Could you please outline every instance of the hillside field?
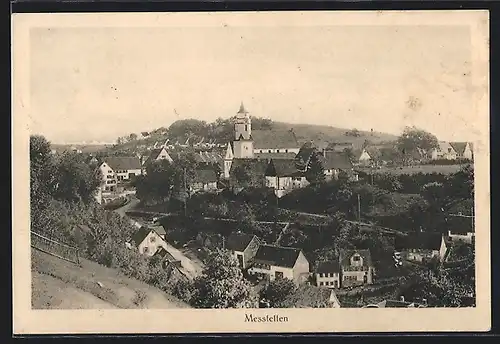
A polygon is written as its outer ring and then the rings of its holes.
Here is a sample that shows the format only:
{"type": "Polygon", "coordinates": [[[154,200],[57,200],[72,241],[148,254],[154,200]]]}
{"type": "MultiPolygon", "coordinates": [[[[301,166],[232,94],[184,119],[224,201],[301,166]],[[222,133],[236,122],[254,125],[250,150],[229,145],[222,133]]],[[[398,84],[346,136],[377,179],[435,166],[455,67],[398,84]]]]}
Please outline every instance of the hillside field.
{"type": "Polygon", "coordinates": [[[458,164],[453,165],[418,165],[414,166],[394,167],[384,167],[377,169],[372,170],[369,168],[359,168],[360,171],[367,173],[372,173],[372,171],[376,173],[388,173],[396,175],[407,174],[414,174],[418,173],[429,174],[434,173],[447,174],[451,174],[455,173],[459,171],[462,166],[458,164]]]}
{"type": "Polygon", "coordinates": [[[128,309],[138,308],[149,309],[190,308],[188,305],[156,288],[134,279],[126,277],[117,271],[100,265],[94,262],[82,259],[80,266],[74,264],[41,252],[32,248],[31,262],[32,284],[32,309],[111,309],[115,308],[128,309]]]}

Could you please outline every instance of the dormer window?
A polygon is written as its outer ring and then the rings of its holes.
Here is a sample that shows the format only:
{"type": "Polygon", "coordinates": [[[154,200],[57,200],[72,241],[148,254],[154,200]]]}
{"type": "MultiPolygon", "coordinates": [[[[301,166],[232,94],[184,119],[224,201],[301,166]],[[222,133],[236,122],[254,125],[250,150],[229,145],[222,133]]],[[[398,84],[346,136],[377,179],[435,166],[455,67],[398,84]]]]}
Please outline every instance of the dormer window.
{"type": "Polygon", "coordinates": [[[353,257],[353,261],[359,262],[358,261],[360,260],[360,256],[356,256],[358,255],[354,256],[353,257]]]}

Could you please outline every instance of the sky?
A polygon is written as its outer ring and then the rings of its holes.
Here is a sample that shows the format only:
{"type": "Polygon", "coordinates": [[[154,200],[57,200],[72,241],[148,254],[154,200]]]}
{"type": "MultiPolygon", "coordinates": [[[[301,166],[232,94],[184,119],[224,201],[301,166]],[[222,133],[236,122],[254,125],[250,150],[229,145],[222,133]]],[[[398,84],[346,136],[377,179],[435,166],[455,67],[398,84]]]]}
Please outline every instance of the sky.
{"type": "Polygon", "coordinates": [[[30,34],[30,94],[31,132],[44,135],[54,143],[99,142],[114,142],[117,137],[168,126],[177,119],[194,118],[207,121],[234,116],[242,101],[252,116],[269,118],[276,121],[329,125],[342,128],[354,128],[400,134],[405,126],[413,125],[431,132],[441,140],[460,141],[473,140],[475,133],[469,119],[473,119],[473,99],[471,69],[471,39],[468,26],[292,26],[261,27],[255,26],[223,27],[219,27],[85,28],[32,28],[30,34]]]}

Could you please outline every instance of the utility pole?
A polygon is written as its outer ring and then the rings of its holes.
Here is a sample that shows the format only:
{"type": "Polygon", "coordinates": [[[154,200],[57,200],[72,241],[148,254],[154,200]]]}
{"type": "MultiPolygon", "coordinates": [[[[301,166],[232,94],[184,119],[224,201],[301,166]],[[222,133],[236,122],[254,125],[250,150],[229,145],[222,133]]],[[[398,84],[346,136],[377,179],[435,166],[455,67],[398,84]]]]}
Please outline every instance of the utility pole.
{"type": "Polygon", "coordinates": [[[185,192],[184,199],[184,215],[187,216],[187,200],[188,194],[187,190],[186,173],[186,169],[184,166],[183,170],[183,174],[184,188],[184,194],[185,192]]]}
{"type": "Polygon", "coordinates": [[[358,211],[358,221],[361,222],[361,213],[360,200],[360,196],[361,195],[357,194],[358,211]]]}

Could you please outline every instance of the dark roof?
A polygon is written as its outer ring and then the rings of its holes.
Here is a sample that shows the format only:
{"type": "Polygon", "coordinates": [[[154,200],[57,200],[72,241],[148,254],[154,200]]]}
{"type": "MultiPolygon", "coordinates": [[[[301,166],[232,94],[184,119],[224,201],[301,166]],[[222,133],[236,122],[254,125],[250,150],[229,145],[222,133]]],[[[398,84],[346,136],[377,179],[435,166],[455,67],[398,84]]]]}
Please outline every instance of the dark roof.
{"type": "Polygon", "coordinates": [[[216,151],[200,151],[195,154],[195,158],[198,163],[209,163],[220,164],[222,163],[224,159],[224,155],[220,152],[216,151]]]}
{"type": "Polygon", "coordinates": [[[238,182],[235,176],[234,171],[241,166],[247,166],[252,180],[251,184],[260,184],[264,180],[266,170],[268,166],[268,160],[250,159],[233,159],[230,170],[230,177],[232,185],[233,184],[237,186],[238,182]]]}
{"type": "Polygon", "coordinates": [[[316,269],[315,270],[316,273],[331,273],[340,272],[340,265],[338,261],[326,261],[324,262],[319,262],[316,269]]]}
{"type": "Polygon", "coordinates": [[[332,151],[325,151],[321,159],[324,169],[334,169],[349,170],[353,168],[353,166],[350,160],[348,155],[343,153],[332,151]]]}
{"type": "Polygon", "coordinates": [[[158,256],[171,262],[178,261],[178,260],[173,257],[169,252],[162,247],[160,245],[154,255],[154,256],[158,256]]]}
{"type": "Polygon", "coordinates": [[[358,254],[363,258],[363,266],[372,266],[372,263],[370,250],[366,249],[353,249],[349,250],[342,250],[340,253],[340,265],[343,266],[350,266],[350,259],[353,255],[357,253],[358,254]]]}
{"type": "Polygon", "coordinates": [[[135,232],[132,236],[131,241],[135,242],[136,245],[139,245],[148,235],[151,231],[155,231],[158,235],[162,235],[167,234],[162,226],[157,226],[151,227],[143,226],[135,232]]]}
{"type": "Polygon", "coordinates": [[[406,236],[396,237],[395,242],[395,249],[398,250],[415,249],[438,250],[440,249],[442,238],[442,234],[438,233],[428,232],[420,232],[416,233],[411,233],[406,236]]]}
{"type": "Polygon", "coordinates": [[[468,142],[451,142],[448,144],[450,144],[455,151],[455,152],[459,154],[463,154],[465,150],[467,143],[468,142]]]}
{"type": "Polygon", "coordinates": [[[298,148],[299,144],[295,135],[293,131],[287,130],[252,130],[252,136],[254,143],[254,149],[277,149],[298,148]]]}
{"type": "Polygon", "coordinates": [[[300,172],[296,166],[295,160],[291,159],[292,160],[277,159],[279,160],[271,160],[268,167],[266,171],[266,176],[279,176],[277,177],[294,176],[300,174],[300,172]]]}
{"type": "Polygon", "coordinates": [[[164,148],[156,148],[151,150],[147,158],[144,163],[144,165],[146,165],[150,163],[151,161],[155,161],[158,157],[158,156],[164,148]]]}
{"type": "Polygon", "coordinates": [[[130,156],[128,157],[124,157],[112,156],[114,157],[109,157],[103,158],[103,161],[109,165],[113,170],[134,170],[141,169],[141,163],[139,158],[130,156]]]}
{"type": "Polygon", "coordinates": [[[294,159],[296,156],[296,154],[292,152],[281,152],[279,153],[254,153],[255,158],[263,160],[266,159],[268,160],[273,159],[294,159]]]}
{"type": "Polygon", "coordinates": [[[446,223],[447,229],[451,231],[452,234],[461,234],[474,233],[475,231],[474,227],[472,223],[473,219],[471,217],[461,216],[448,216],[446,219],[446,223]]]}
{"type": "Polygon", "coordinates": [[[150,232],[151,230],[144,226],[143,226],[135,232],[132,236],[131,240],[137,245],[139,245],[147,236],[150,232]]]}
{"type": "Polygon", "coordinates": [[[252,239],[257,238],[255,235],[239,232],[235,233],[233,233],[228,237],[226,247],[228,250],[241,252],[245,250],[248,246],[252,240],[252,239]]]}
{"type": "MultiPolygon", "coordinates": [[[[330,297],[335,294],[334,290],[327,288],[304,284],[299,286],[296,290],[285,299],[285,304],[292,307],[297,308],[310,308],[327,307],[330,303],[330,297]]],[[[338,300],[335,296],[336,301],[338,302],[338,300]]]]}
{"type": "Polygon", "coordinates": [[[238,113],[239,114],[244,114],[248,113],[245,108],[243,102],[241,102],[240,107],[238,113]]]}
{"type": "Polygon", "coordinates": [[[202,183],[212,183],[217,181],[217,177],[216,173],[213,169],[207,168],[199,168],[195,169],[195,182],[202,183]]]}
{"type": "Polygon", "coordinates": [[[302,146],[296,156],[296,159],[301,162],[306,163],[308,162],[312,155],[317,149],[313,142],[307,142],[302,145],[302,146]]]}
{"type": "Polygon", "coordinates": [[[266,263],[271,265],[292,268],[295,264],[302,249],[288,247],[284,247],[271,245],[261,245],[258,250],[254,258],[254,261],[259,262],[266,263]]]}

